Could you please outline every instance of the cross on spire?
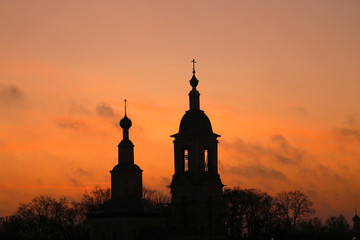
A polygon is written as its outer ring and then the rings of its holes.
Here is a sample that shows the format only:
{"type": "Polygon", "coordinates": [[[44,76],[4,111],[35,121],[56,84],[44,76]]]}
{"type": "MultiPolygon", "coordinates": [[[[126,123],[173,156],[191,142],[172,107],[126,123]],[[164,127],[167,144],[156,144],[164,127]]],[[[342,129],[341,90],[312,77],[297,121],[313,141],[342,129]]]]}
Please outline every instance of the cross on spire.
{"type": "Polygon", "coordinates": [[[126,99],[124,100],[125,106],[125,116],[126,114],[126,106],[127,100],[126,99]]]}
{"type": "Polygon", "coordinates": [[[193,73],[195,73],[195,64],[196,62],[194,58],[191,62],[193,63],[193,73]]]}

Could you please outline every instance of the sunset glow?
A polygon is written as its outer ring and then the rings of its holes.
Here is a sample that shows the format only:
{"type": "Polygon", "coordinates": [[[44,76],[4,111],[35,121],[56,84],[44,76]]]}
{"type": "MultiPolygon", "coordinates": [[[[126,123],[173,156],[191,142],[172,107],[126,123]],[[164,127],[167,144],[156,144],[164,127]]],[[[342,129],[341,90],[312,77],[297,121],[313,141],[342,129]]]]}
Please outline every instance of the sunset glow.
{"type": "Polygon", "coordinates": [[[0,1],[0,26],[2,30],[0,41],[0,216],[12,214],[21,202],[25,202],[40,194],[78,199],[84,192],[97,186],[110,187],[110,171],[117,161],[117,146],[122,137],[119,121],[124,115],[124,99],[128,99],[127,114],[134,124],[130,130],[130,138],[135,146],[135,162],[141,167],[145,186],[167,192],[174,170],[173,139],[169,136],[177,132],[181,118],[188,108],[189,81],[192,75],[192,58],[197,60],[196,75],[199,80],[200,107],[210,118],[214,132],[219,134],[219,170],[222,181],[227,187],[257,188],[274,195],[281,191],[298,189],[304,191],[314,203],[318,216],[324,218],[341,213],[349,219],[353,216],[355,208],[360,208],[360,43],[360,2],[354,0],[278,1],[44,1],[0,1]]]}

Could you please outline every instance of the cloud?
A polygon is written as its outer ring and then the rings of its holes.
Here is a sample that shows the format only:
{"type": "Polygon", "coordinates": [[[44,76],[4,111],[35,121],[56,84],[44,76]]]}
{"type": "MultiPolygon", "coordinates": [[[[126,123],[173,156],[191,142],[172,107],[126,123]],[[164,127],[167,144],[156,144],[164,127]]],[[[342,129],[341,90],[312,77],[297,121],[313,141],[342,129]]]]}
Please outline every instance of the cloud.
{"type": "Polygon", "coordinates": [[[283,180],[283,181],[287,180],[287,178],[281,171],[271,168],[266,167],[263,165],[259,163],[250,163],[250,164],[246,166],[236,167],[232,167],[227,169],[226,172],[227,173],[240,176],[242,177],[253,178],[259,178],[275,180],[283,180]]]}
{"type": "Polygon", "coordinates": [[[360,118],[359,114],[353,114],[349,116],[347,122],[348,125],[354,128],[355,127],[356,127],[360,126],[360,118]]]}
{"type": "Polygon", "coordinates": [[[90,110],[87,109],[87,108],[80,104],[73,102],[70,107],[69,112],[70,114],[77,115],[89,115],[91,114],[90,110]]]}
{"type": "Polygon", "coordinates": [[[353,140],[360,141],[360,134],[359,130],[355,129],[356,128],[346,127],[342,127],[344,128],[339,128],[335,129],[335,134],[341,138],[348,140],[353,140]]]}
{"type": "Polygon", "coordinates": [[[20,89],[17,86],[13,85],[6,85],[0,84],[0,104],[3,105],[15,104],[19,104],[23,103],[25,99],[24,95],[20,89]]]}
{"type": "Polygon", "coordinates": [[[68,179],[72,185],[73,186],[84,186],[83,182],[84,182],[83,178],[88,178],[88,179],[93,177],[93,175],[91,171],[85,170],[85,169],[81,167],[76,167],[78,168],[73,169],[71,174],[68,178],[68,179]]]}
{"type": "Polygon", "coordinates": [[[338,127],[334,129],[334,131],[335,135],[342,144],[352,142],[360,142],[360,129],[359,131],[360,123],[360,116],[357,114],[353,114],[348,117],[348,118],[346,122],[346,126],[338,127]]]}
{"type": "Polygon", "coordinates": [[[290,110],[295,113],[305,117],[309,115],[309,113],[305,108],[298,106],[293,106],[295,107],[291,107],[290,110]]]}
{"type": "Polygon", "coordinates": [[[70,182],[71,182],[73,186],[80,186],[83,185],[79,183],[79,181],[74,178],[70,178],[70,182]]]}
{"type": "Polygon", "coordinates": [[[239,139],[234,142],[229,144],[225,143],[228,148],[230,148],[236,152],[236,154],[240,155],[244,158],[251,159],[255,159],[259,160],[264,158],[269,159],[273,162],[289,165],[298,165],[302,160],[304,156],[304,151],[298,148],[291,146],[283,135],[273,135],[270,140],[269,144],[265,145],[258,143],[249,142],[245,142],[241,139],[239,139]]]}
{"type": "Polygon", "coordinates": [[[318,195],[317,191],[310,189],[307,190],[308,195],[312,198],[317,198],[318,196],[318,195]]]}
{"type": "Polygon", "coordinates": [[[63,128],[67,128],[71,129],[76,130],[86,129],[86,124],[85,122],[81,120],[77,120],[69,118],[65,118],[57,120],[57,123],[58,127],[63,128]]]}
{"type": "Polygon", "coordinates": [[[302,161],[303,157],[303,151],[290,145],[286,139],[281,135],[274,135],[271,137],[271,141],[275,146],[270,149],[270,151],[273,155],[276,160],[283,164],[297,164],[302,161]]]}
{"type": "Polygon", "coordinates": [[[83,177],[88,177],[93,175],[88,171],[87,171],[84,169],[80,167],[79,167],[75,169],[75,172],[76,176],[83,177]]]}
{"type": "Polygon", "coordinates": [[[303,165],[307,155],[302,149],[292,146],[283,135],[272,135],[267,144],[265,144],[258,142],[246,142],[242,139],[238,139],[231,143],[223,143],[229,158],[236,160],[226,163],[222,162],[219,166],[221,171],[232,179],[233,183],[241,183],[249,186],[249,184],[259,186],[268,190],[273,190],[273,188],[285,187],[290,184],[295,184],[293,181],[298,168],[303,165]]]}
{"type": "Polygon", "coordinates": [[[96,107],[96,114],[101,117],[111,118],[114,117],[114,112],[111,106],[106,103],[99,103],[96,107]]]}
{"type": "Polygon", "coordinates": [[[306,167],[299,169],[299,172],[300,176],[307,180],[312,179],[317,179],[317,180],[321,179],[327,182],[334,181],[338,183],[342,183],[346,182],[346,179],[334,171],[330,166],[322,164],[323,163],[316,163],[312,168],[306,167]]]}
{"type": "MultiPolygon", "coordinates": [[[[274,193],[284,190],[297,188],[316,192],[317,188],[315,183],[322,179],[328,179],[329,175],[325,177],[323,171],[317,171],[318,159],[310,153],[290,143],[283,135],[275,134],[270,137],[268,141],[264,143],[257,141],[246,141],[239,139],[230,143],[222,142],[221,147],[225,148],[221,152],[226,152],[226,156],[229,160],[220,162],[219,167],[220,171],[225,182],[232,186],[242,185],[242,186],[259,188],[274,193]]],[[[328,169],[328,173],[335,177],[334,172],[328,169]]]]}
{"type": "Polygon", "coordinates": [[[345,179],[337,173],[333,171],[333,169],[328,166],[322,164],[318,164],[316,169],[320,172],[322,176],[330,180],[330,179],[334,179],[338,182],[345,182],[345,179]]]}

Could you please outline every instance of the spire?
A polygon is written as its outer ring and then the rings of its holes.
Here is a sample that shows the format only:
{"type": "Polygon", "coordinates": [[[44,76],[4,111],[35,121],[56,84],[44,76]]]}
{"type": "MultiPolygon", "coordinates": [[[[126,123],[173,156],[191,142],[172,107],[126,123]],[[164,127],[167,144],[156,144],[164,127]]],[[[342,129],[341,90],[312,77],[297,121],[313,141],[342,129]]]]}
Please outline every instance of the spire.
{"type": "Polygon", "coordinates": [[[124,98],[125,111],[125,117],[126,115],[126,104],[127,100],[125,99],[124,98]]]}
{"type": "Polygon", "coordinates": [[[200,96],[199,92],[196,89],[197,86],[199,81],[198,80],[195,75],[195,64],[196,62],[194,58],[191,62],[193,63],[193,72],[192,70],[193,75],[190,81],[189,80],[191,87],[192,85],[192,90],[190,91],[189,96],[190,110],[200,110],[199,96],[200,96]]]}
{"type": "Polygon", "coordinates": [[[132,125],[132,124],[131,120],[127,117],[126,110],[126,105],[127,101],[126,99],[124,100],[125,106],[125,116],[121,119],[120,124],[121,128],[123,128],[123,140],[119,143],[118,148],[118,159],[119,163],[122,162],[127,162],[134,163],[133,144],[129,138],[129,129],[132,125]]]}

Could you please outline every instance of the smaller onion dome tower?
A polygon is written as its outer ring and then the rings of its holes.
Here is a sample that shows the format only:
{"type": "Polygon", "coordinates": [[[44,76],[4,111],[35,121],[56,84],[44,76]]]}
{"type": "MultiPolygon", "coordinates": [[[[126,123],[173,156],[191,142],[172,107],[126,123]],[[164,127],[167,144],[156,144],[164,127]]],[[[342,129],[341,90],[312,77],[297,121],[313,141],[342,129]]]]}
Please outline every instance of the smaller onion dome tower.
{"type": "Polygon", "coordinates": [[[111,171],[111,199],[106,202],[99,210],[94,212],[89,215],[90,234],[90,240],[117,239],[129,240],[138,239],[143,239],[142,235],[148,235],[150,230],[155,234],[158,234],[151,229],[156,229],[160,224],[159,214],[156,212],[148,201],[142,198],[142,171],[139,166],[134,163],[134,146],[129,137],[129,130],[132,125],[132,121],[127,117],[126,110],[126,99],[125,101],[125,115],[120,122],[120,126],[123,130],[123,138],[118,146],[118,163],[111,171]]]}
{"type": "Polygon", "coordinates": [[[125,102],[125,115],[120,122],[120,126],[123,130],[123,137],[122,141],[118,144],[118,163],[111,172],[111,198],[131,197],[142,198],[142,171],[139,166],[134,163],[134,146],[129,137],[129,130],[132,125],[131,120],[127,117],[126,110],[126,99],[125,102]]]}
{"type": "Polygon", "coordinates": [[[196,88],[199,82],[195,75],[195,60],[193,60],[193,76],[189,82],[192,88],[189,94],[189,109],[182,118],[180,124],[178,132],[170,137],[174,137],[174,156],[175,170],[170,187],[171,188],[173,212],[176,228],[173,232],[181,239],[224,239],[224,226],[222,210],[223,209],[222,192],[223,185],[218,172],[218,139],[219,135],[213,132],[210,120],[204,112],[200,108],[200,94],[196,88]]]}

